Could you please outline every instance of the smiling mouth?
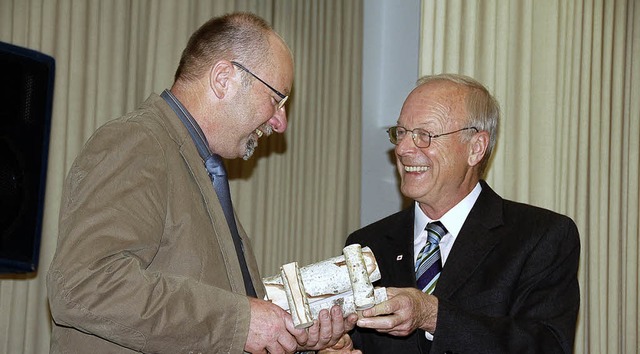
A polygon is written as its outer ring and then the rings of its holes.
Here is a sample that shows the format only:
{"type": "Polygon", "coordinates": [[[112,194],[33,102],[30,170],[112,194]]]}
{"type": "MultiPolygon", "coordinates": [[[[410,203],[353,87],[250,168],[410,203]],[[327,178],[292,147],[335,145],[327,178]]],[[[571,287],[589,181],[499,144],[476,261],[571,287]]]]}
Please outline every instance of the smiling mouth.
{"type": "Polygon", "coordinates": [[[425,172],[430,169],[429,168],[428,166],[404,166],[405,173],[406,172],[425,172]]]}

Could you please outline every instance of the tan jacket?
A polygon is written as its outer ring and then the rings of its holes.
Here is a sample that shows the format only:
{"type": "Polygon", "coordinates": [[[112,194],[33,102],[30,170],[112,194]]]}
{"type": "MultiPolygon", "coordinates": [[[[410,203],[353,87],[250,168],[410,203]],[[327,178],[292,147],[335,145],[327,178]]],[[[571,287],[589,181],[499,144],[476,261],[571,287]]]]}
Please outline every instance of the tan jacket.
{"type": "MultiPolygon", "coordinates": [[[[202,161],[186,129],[163,99],[154,93],[138,110],[108,123],[93,135],[75,161],[66,179],[61,207],[58,245],[47,279],[50,307],[54,321],[50,353],[241,353],[247,337],[250,311],[234,246],[224,215],[202,161]]],[[[264,297],[264,290],[250,243],[238,222],[253,282],[260,298],[264,297]]]]}

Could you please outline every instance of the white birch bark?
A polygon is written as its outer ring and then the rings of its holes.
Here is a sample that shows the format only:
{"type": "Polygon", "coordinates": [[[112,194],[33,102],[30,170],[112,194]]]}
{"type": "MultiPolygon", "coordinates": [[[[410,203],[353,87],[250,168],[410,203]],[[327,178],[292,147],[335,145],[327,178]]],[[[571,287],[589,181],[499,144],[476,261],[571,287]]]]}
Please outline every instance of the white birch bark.
{"type": "Polygon", "coordinates": [[[347,268],[351,284],[355,306],[355,310],[362,310],[370,308],[375,305],[374,289],[369,277],[363,257],[362,249],[360,244],[353,244],[343,248],[343,253],[347,264],[347,268]]]}
{"type": "Polygon", "coordinates": [[[305,290],[300,274],[297,261],[283,265],[281,268],[281,276],[283,283],[283,287],[289,306],[290,312],[292,316],[294,325],[297,328],[307,328],[314,324],[305,290]]]}
{"type": "MultiPolygon", "coordinates": [[[[324,308],[330,308],[334,305],[341,305],[344,316],[357,311],[353,298],[353,289],[345,256],[342,255],[299,268],[300,275],[313,318],[316,319],[319,311],[324,308]]],[[[271,301],[286,310],[290,311],[281,275],[279,274],[263,278],[267,294],[265,299],[271,301]]],[[[368,247],[363,247],[362,252],[362,258],[371,283],[379,280],[381,276],[374,254],[368,247]]],[[[386,288],[374,289],[374,300],[376,304],[386,299],[386,288]]]]}

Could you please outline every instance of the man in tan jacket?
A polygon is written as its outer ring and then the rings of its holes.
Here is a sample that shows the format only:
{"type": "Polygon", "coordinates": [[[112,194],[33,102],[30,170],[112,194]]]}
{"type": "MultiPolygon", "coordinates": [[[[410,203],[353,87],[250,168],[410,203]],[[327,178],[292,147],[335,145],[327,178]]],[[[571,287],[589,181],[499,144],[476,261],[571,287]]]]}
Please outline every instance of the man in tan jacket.
{"type": "Polygon", "coordinates": [[[51,353],[265,353],[278,353],[318,349],[333,345],[356,323],[353,315],[344,320],[338,307],[321,314],[318,323],[306,330],[295,329],[290,315],[277,306],[263,300],[265,293],[249,240],[237,220],[228,221],[204,162],[206,157],[227,158],[249,158],[262,135],[285,131],[287,124],[285,103],[293,82],[293,60],[287,45],[261,18],[244,12],[211,19],[194,33],[183,53],[172,88],[159,95],[153,94],[135,111],[108,123],[95,132],[75,161],[66,179],[61,208],[58,245],[47,279],[51,312],[54,320],[51,353]]]}

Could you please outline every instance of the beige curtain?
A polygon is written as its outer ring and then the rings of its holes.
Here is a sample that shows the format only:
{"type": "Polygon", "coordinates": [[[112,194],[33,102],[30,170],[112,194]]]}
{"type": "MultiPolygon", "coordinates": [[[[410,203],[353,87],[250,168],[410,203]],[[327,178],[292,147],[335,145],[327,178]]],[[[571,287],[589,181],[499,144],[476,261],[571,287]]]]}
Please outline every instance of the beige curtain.
{"type": "Polygon", "coordinates": [[[233,161],[228,165],[232,176],[231,189],[239,216],[253,241],[264,276],[274,273],[282,263],[296,260],[305,264],[339,254],[347,233],[357,228],[359,220],[359,176],[361,55],[362,1],[318,0],[226,0],[158,1],[146,0],[0,0],[0,40],[39,51],[56,58],[56,74],[45,210],[39,271],[36,275],[0,277],[0,353],[48,353],[50,326],[44,279],[56,245],[59,205],[63,180],[75,157],[92,132],[106,121],[134,108],[152,92],[158,93],[170,86],[182,50],[191,32],[210,17],[237,10],[252,11],[266,18],[290,45],[294,54],[296,75],[289,111],[290,128],[284,136],[273,136],[261,142],[256,158],[247,162],[233,161]]]}
{"type": "Polygon", "coordinates": [[[639,232],[640,98],[640,2],[632,0],[547,0],[509,1],[423,0],[420,73],[458,72],[472,76],[487,84],[501,102],[503,117],[497,151],[487,178],[490,184],[505,197],[549,208],[568,215],[576,221],[581,234],[582,248],[579,277],[582,298],[575,347],[575,353],[637,353],[640,346],[639,329],[639,232]]]}

